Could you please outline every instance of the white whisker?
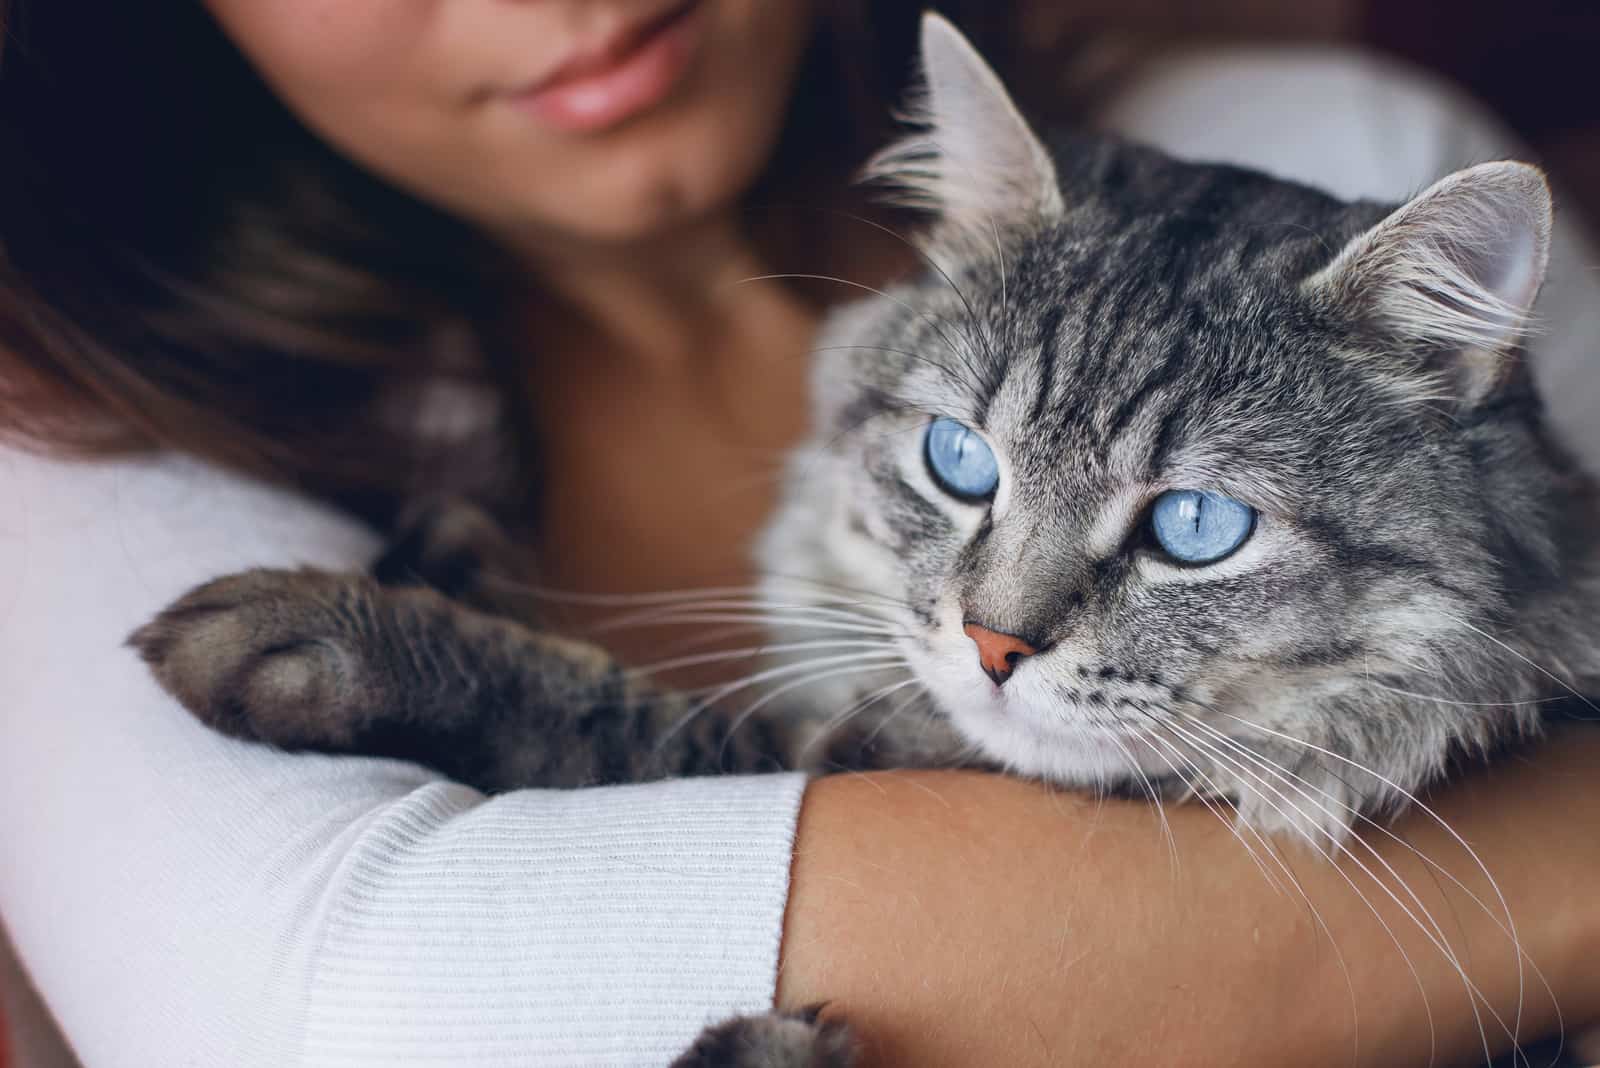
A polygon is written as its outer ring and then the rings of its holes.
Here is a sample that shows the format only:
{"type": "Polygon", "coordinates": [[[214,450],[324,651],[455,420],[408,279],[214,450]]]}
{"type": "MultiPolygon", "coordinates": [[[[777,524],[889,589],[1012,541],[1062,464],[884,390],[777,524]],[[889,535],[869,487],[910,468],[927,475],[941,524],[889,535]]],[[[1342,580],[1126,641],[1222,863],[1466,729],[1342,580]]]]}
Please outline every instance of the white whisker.
{"type": "MultiPolygon", "coordinates": [[[[1413,793],[1379,773],[1333,751],[1232,714],[1223,712],[1227,717],[1243,725],[1271,736],[1298,745],[1371,776],[1391,789],[1440,827],[1467,855],[1487,881],[1494,893],[1498,906],[1506,921],[1505,930],[1511,940],[1519,962],[1518,991],[1516,1018],[1519,1028],[1524,1009],[1525,987],[1524,962],[1532,966],[1543,982],[1543,974],[1523,950],[1510,907],[1497,880],[1481,857],[1449,823],[1413,793]]],[[[1557,1003],[1558,1023],[1564,1033],[1564,1021],[1557,1003]]]]}
{"type": "Polygon", "coordinates": [[[906,632],[897,628],[847,623],[807,617],[790,617],[768,613],[709,610],[705,612],[692,612],[637,619],[590,628],[589,633],[605,633],[638,627],[660,627],[731,623],[757,625],[770,629],[777,627],[826,631],[844,634],[876,636],[886,639],[906,636],[906,632]]]}
{"type": "Polygon", "coordinates": [[[902,664],[904,659],[897,653],[882,652],[878,653],[855,652],[839,656],[822,657],[774,667],[722,685],[708,696],[698,701],[657,739],[652,756],[659,755],[665,744],[685,726],[719,701],[749,687],[812,669],[842,664],[857,666],[862,670],[885,668],[902,664]]]}
{"type": "MultiPolygon", "coordinates": [[[[1222,793],[1208,774],[1170,741],[1142,730],[1137,736],[1172,768],[1175,773],[1189,782],[1183,771],[1153,746],[1158,743],[1179,759],[1195,775],[1203,779],[1211,794],[1190,787],[1193,799],[1199,802],[1221,822],[1239,842],[1268,883],[1277,893],[1286,894],[1284,887],[1267,867],[1254,847],[1244,838],[1240,828],[1241,824],[1274,860],[1297,889],[1299,884],[1286,864],[1259,830],[1248,824],[1227,816],[1214,798],[1222,797],[1222,793]]],[[[1304,890],[1300,888],[1300,893],[1314,913],[1316,912],[1304,890]]],[[[1161,727],[1154,717],[1145,711],[1145,716],[1161,727]]]]}
{"type": "Polygon", "coordinates": [[[927,323],[956,357],[981,381],[972,362],[972,355],[957,346],[943,328],[943,320],[873,286],[836,276],[810,273],[787,272],[752,276],[734,281],[734,286],[759,281],[794,279],[803,280],[826,281],[866,291],[896,305],[927,323]]]}
{"type": "Polygon", "coordinates": [[[1514,701],[1463,701],[1430,694],[1412,691],[1382,683],[1369,676],[1363,679],[1364,683],[1378,690],[1400,696],[1433,702],[1449,707],[1472,708],[1498,708],[1517,709],[1549,704],[1561,703],[1569,699],[1564,697],[1529,699],[1514,701]]]}
{"type": "Polygon", "coordinates": [[[634,678],[679,669],[736,660],[757,658],[777,654],[830,649],[839,650],[888,650],[892,648],[887,642],[855,639],[820,639],[805,641],[758,645],[683,656],[628,669],[625,677],[634,678]]]}
{"type": "MultiPolygon", "coordinates": [[[[1186,720],[1237,752],[1268,769],[1269,773],[1281,779],[1285,777],[1323,795],[1359,821],[1403,848],[1426,866],[1461,890],[1469,899],[1511,942],[1518,959],[1519,975],[1518,1007],[1511,1032],[1513,1043],[1519,1042],[1524,999],[1521,969],[1524,965],[1531,969],[1556,1008],[1559,1029],[1565,1033],[1553,987],[1536,962],[1522,952],[1519,938],[1508,909],[1504,920],[1475,892],[1453,873],[1406,840],[1352,806],[1320,789],[1302,776],[1257,754],[1242,743],[1191,715],[1179,712],[1186,720]]],[[[1358,838],[1361,843],[1416,900],[1415,894],[1370,844],[1358,838]]],[[[1435,929],[1441,939],[1445,938],[1443,931],[1435,922],[1435,929]]]]}
{"type": "MultiPolygon", "coordinates": [[[[1437,1050],[1437,1029],[1425,982],[1395,931],[1374,904],[1315,837],[1302,834],[1302,839],[1350,888],[1382,928],[1399,953],[1422,996],[1430,1034],[1430,1064],[1437,1050]]],[[[1303,816],[1304,811],[1280,791],[1201,738],[1170,721],[1159,721],[1162,727],[1185,741],[1224,768],[1254,780],[1259,797],[1284,819],[1286,826],[1294,823],[1283,805],[1303,816]]],[[[1404,905],[1355,857],[1352,862],[1384,890],[1427,936],[1426,931],[1404,905]]],[[[1484,1031],[1480,1022],[1480,1035],[1484,1031]]]]}
{"type": "Polygon", "coordinates": [[[828,620],[843,626],[889,630],[897,629],[893,621],[855,606],[847,607],[785,602],[768,599],[708,599],[650,608],[615,617],[597,624],[591,629],[614,630],[635,626],[653,625],[702,612],[736,612],[751,615],[761,614],[776,621],[793,620],[828,620]]]}
{"type": "Polygon", "coordinates": [[[1599,716],[1600,710],[1592,701],[1573,687],[1569,682],[1536,662],[1499,638],[1459,616],[1442,613],[1453,622],[1470,630],[1500,647],[1548,679],[1554,682],[1569,694],[1599,716]]]}
{"type": "MultiPolygon", "coordinates": [[[[1128,767],[1136,777],[1157,814],[1168,850],[1174,878],[1181,872],[1181,862],[1175,837],[1163,803],[1156,789],[1131,751],[1112,730],[1107,733],[1128,767]]],[[[1090,721],[1102,726],[1108,726],[1098,712],[1090,711],[1090,721]]],[[[1143,740],[1142,735],[1135,735],[1143,740]]]]}
{"type": "Polygon", "coordinates": [[[849,664],[842,667],[837,667],[787,682],[760,698],[736,716],[726,731],[719,753],[719,761],[734,733],[759,710],[787,692],[828,679],[858,672],[884,670],[906,666],[904,660],[892,660],[885,663],[849,664]]]}
{"type": "Polygon", "coordinates": [[[909,686],[918,685],[918,680],[913,676],[889,684],[871,692],[849,707],[843,712],[830,717],[800,750],[802,754],[807,753],[833,731],[842,726],[854,717],[863,713],[874,704],[909,686]]]}
{"type": "Polygon", "coordinates": [[[911,681],[917,683],[918,687],[917,691],[897,705],[888,715],[884,717],[864,740],[863,744],[871,745],[881,732],[887,728],[892,721],[919,700],[931,702],[931,696],[921,685],[921,681],[913,676],[911,681]]]}
{"type": "MultiPolygon", "coordinates": [[[[1503,1019],[1467,973],[1443,929],[1412,888],[1374,847],[1358,836],[1352,839],[1364,848],[1405,893],[1425,920],[1426,925],[1342,842],[1334,841],[1335,847],[1360,868],[1399,906],[1452,967],[1473,998],[1474,1015],[1478,1016],[1478,1002],[1515,1045],[1520,1040],[1517,1030],[1503,1019]]],[[[1295,773],[1276,764],[1193,716],[1179,713],[1192,725],[1208,734],[1289,786],[1327,815],[1344,822],[1343,815],[1335,812],[1307,790],[1321,794],[1348,811],[1353,809],[1295,773]]],[[[1486,1059],[1491,1058],[1486,1031],[1479,1015],[1480,1037],[1484,1043],[1486,1059]]],[[[1268,786],[1279,796],[1289,801],[1280,789],[1268,786]]],[[[1251,778],[1261,785],[1268,785],[1253,773],[1251,778]]],[[[1237,759],[1232,763],[1237,770],[1245,770],[1237,759]]],[[[1519,947],[1519,990],[1520,986],[1520,945],[1519,947]]]]}

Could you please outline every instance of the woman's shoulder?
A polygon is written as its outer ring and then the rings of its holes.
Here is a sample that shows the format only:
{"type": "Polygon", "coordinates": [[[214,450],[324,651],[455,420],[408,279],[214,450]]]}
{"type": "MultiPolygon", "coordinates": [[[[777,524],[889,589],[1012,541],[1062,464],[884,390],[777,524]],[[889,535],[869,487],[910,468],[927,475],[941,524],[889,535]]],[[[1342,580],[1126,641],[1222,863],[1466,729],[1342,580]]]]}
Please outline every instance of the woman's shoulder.
{"type": "Polygon", "coordinates": [[[238,476],[179,455],[159,454],[97,462],[71,461],[0,446],[0,626],[0,673],[44,662],[62,667],[61,654],[70,649],[84,665],[127,653],[121,646],[127,634],[176,597],[199,583],[246,568],[316,566],[337,569],[363,568],[378,548],[375,536],[356,522],[308,498],[238,476]]]}
{"type": "Polygon", "coordinates": [[[144,580],[198,581],[241,567],[310,565],[337,568],[363,567],[377,547],[375,535],[356,521],[308,497],[236,474],[179,454],[157,453],[106,460],[79,462],[0,445],[0,496],[7,504],[0,518],[0,555],[14,571],[20,553],[38,564],[63,564],[62,574],[125,571],[144,580]]]}

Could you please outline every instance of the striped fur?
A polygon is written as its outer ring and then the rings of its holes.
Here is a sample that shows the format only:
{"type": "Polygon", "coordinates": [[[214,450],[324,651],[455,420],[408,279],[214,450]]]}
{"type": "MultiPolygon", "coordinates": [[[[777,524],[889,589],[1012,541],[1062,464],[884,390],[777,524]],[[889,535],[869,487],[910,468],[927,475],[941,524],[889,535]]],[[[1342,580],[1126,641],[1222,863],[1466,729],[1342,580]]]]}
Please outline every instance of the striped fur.
{"type": "MultiPolygon", "coordinates": [[[[989,241],[838,317],[816,372],[820,423],[791,468],[788,503],[762,544],[764,566],[899,602],[904,651],[950,721],[988,756],[1019,772],[1073,784],[1125,788],[1149,778],[1176,793],[1228,794],[1251,824],[1340,837],[1358,817],[1392,810],[1461,753],[1483,753],[1535,731],[1554,700],[1594,692],[1600,671],[1600,606],[1592,487],[1547,436],[1517,348],[1545,266],[1550,204],[1541,176],[1525,164],[1487,164],[1447,178],[1406,205],[1352,204],[1245,169],[1185,163],[1114,139],[1068,134],[1046,153],[1061,202],[1026,219],[1003,211],[989,241]],[[1152,499],[1170,487],[1219,490],[1259,509],[1258,531],[1235,556],[1205,569],[1167,563],[1142,534],[1152,499]],[[992,505],[961,503],[936,488],[921,455],[922,428],[942,414],[978,429],[996,449],[1003,477],[992,505]],[[1000,690],[984,675],[961,626],[972,619],[1043,648],[1000,690]],[[1270,759],[1326,794],[1317,804],[1289,804],[1232,764],[1270,759]]],[[[909,178],[936,208],[940,185],[920,170],[909,178]]],[[[804,591],[774,580],[773,597],[802,597],[804,591]]],[[[1006,159],[1033,158],[1012,144],[995,150],[1006,159]]],[[[924,115],[932,129],[965,117],[924,115]]],[[[929,247],[948,251],[935,226],[929,247]]]]}

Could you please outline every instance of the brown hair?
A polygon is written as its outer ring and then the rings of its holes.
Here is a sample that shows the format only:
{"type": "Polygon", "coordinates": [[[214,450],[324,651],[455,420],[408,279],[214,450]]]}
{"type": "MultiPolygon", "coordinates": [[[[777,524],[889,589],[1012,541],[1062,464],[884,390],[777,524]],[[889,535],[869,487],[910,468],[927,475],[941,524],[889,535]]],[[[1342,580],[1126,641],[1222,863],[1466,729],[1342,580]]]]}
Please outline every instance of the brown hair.
{"type": "MultiPolygon", "coordinates": [[[[0,0],[0,413],[0,436],[78,457],[169,447],[307,490],[381,521],[398,501],[460,473],[505,469],[483,461],[484,442],[442,448],[418,435],[414,415],[426,385],[453,374],[516,390],[519,376],[494,340],[507,275],[498,252],[470,228],[389,186],[329,150],[279,103],[197,1],[86,5],[65,0],[0,0]]],[[[829,136],[831,157],[865,149],[903,78],[914,25],[914,5],[846,3],[819,34],[779,161],[815,157],[816,141],[829,136]],[[839,151],[840,110],[870,121],[842,124],[859,135],[839,151]]],[[[509,419],[492,446],[515,453],[519,420],[509,419]]]]}

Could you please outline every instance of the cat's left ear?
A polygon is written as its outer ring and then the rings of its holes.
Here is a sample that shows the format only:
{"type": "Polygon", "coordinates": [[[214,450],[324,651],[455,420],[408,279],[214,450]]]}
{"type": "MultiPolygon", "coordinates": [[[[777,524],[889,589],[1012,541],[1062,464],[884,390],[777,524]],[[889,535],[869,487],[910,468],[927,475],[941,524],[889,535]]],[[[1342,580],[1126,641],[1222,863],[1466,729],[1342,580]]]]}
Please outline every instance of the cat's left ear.
{"type": "Polygon", "coordinates": [[[1532,165],[1506,161],[1478,165],[1446,176],[1347,245],[1330,264],[1305,283],[1306,289],[1352,315],[1388,346],[1397,346],[1428,370],[1445,373],[1461,403],[1470,407],[1486,399],[1504,379],[1512,354],[1529,328],[1529,313],[1543,281],[1548,260],[1552,213],[1551,195],[1543,174],[1532,165]]]}
{"type": "Polygon", "coordinates": [[[925,243],[933,250],[960,253],[991,249],[1003,232],[1057,218],[1063,210],[1056,172],[1046,149],[1019,112],[997,75],[953,24],[929,12],[922,19],[920,56],[923,79],[923,92],[908,109],[907,122],[921,129],[879,153],[867,166],[865,177],[892,187],[896,201],[931,212],[937,220],[925,243]]]}

